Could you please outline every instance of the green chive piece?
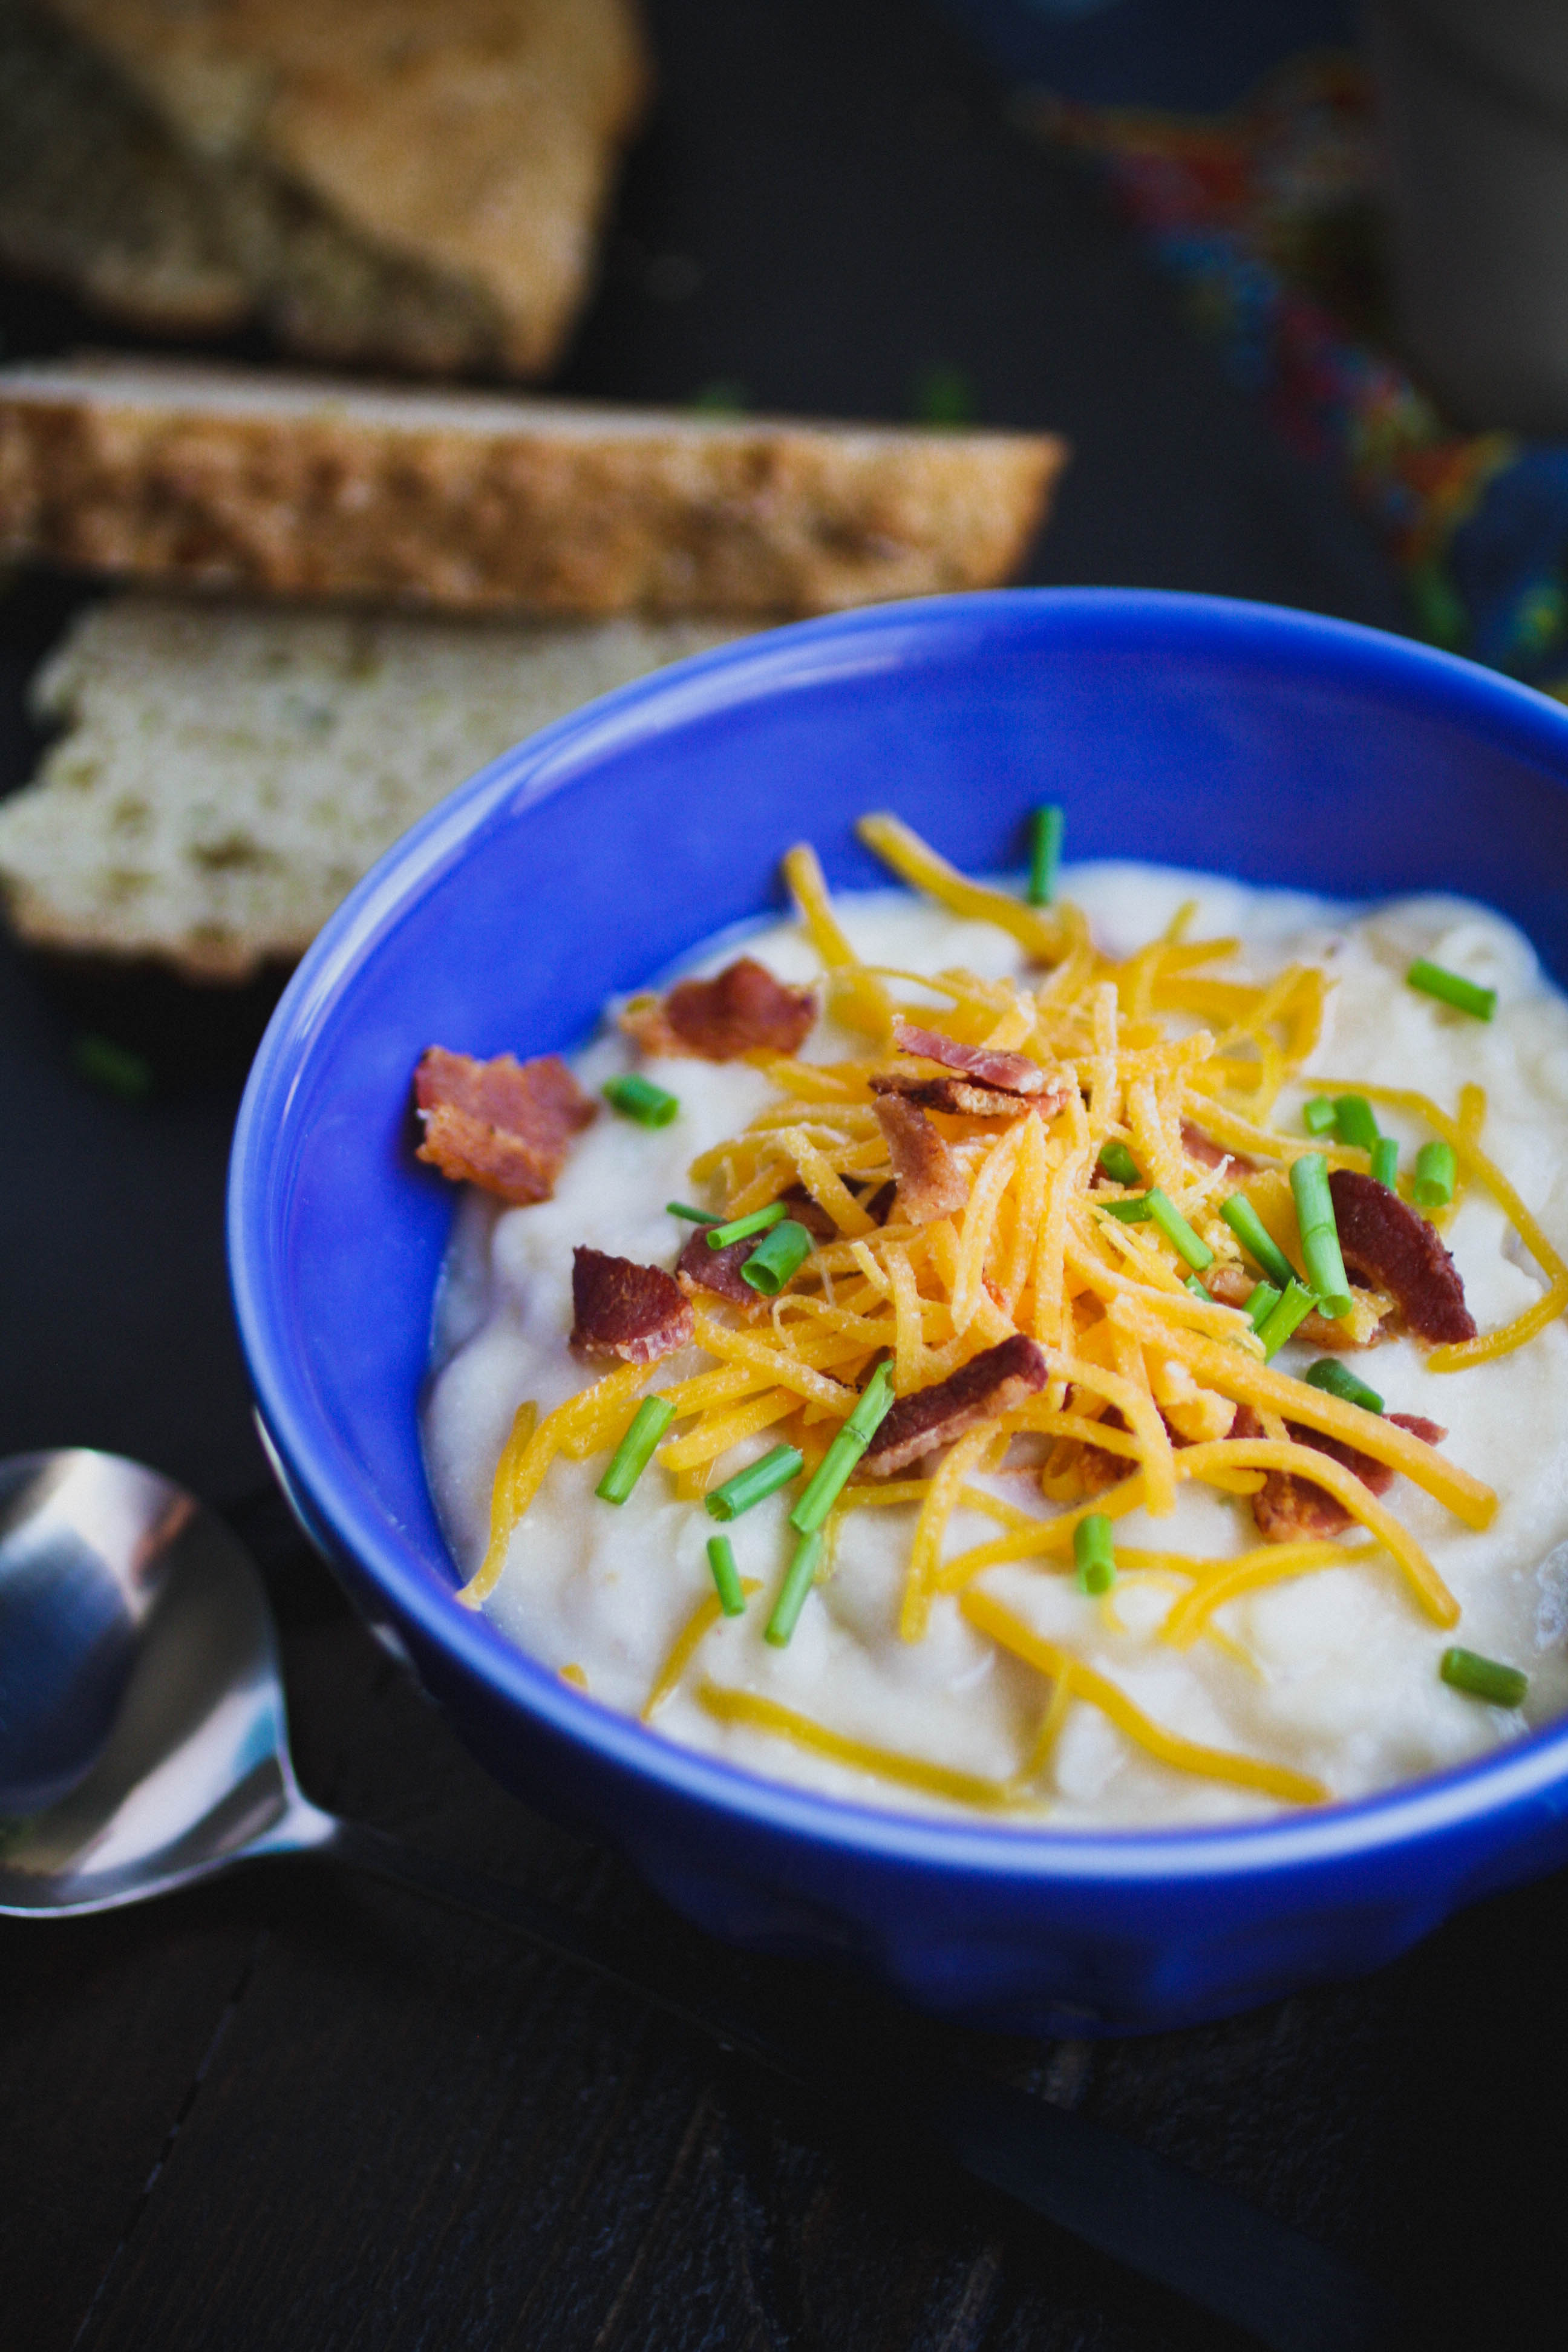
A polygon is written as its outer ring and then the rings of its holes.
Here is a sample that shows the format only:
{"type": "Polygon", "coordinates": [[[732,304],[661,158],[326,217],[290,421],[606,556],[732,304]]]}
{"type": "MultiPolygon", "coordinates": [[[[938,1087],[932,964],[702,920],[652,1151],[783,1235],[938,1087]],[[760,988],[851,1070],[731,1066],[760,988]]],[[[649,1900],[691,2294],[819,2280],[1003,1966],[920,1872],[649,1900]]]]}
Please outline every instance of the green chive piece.
{"type": "Polygon", "coordinates": [[[1351,1313],[1352,1302],[1338,1237],[1326,1160],[1321,1152],[1304,1153],[1292,1163],[1290,1176],[1307,1272],[1323,1314],[1337,1319],[1351,1313]]]}
{"type": "Polygon", "coordinates": [[[1205,1244],[1177,1210],[1161,1188],[1151,1188],[1145,1196],[1149,1218],[1186,1265],[1200,1275],[1213,1263],[1214,1252],[1205,1244]]]}
{"type": "Polygon", "coordinates": [[[825,1534],[819,1529],[804,1535],[792,1559],[764,1632],[764,1639],[774,1647],[787,1646],[816,1578],[825,1545],[825,1534]]]}
{"type": "Polygon", "coordinates": [[[1099,1201],[1096,1204],[1104,1213],[1114,1217],[1121,1222],[1131,1223],[1146,1222],[1152,1217],[1149,1194],[1142,1194],[1132,1198],[1118,1201],[1099,1201]]]}
{"type": "Polygon", "coordinates": [[[1111,1139],[1103,1146],[1099,1154],[1098,1166],[1110,1180],[1128,1187],[1135,1186],[1142,1181],[1140,1171],[1129,1147],[1120,1140],[1111,1139]]]}
{"type": "Polygon", "coordinates": [[[1228,1196],[1219,1210],[1222,1218],[1276,1288],[1282,1293],[1295,1277],[1290,1263],[1268,1232],[1252,1203],[1240,1192],[1228,1196]]]}
{"type": "Polygon", "coordinates": [[[1440,1662],[1440,1677],[1451,1686],[1465,1694],[1510,1709],[1521,1706],[1529,1688],[1529,1676],[1518,1669],[1457,1645],[1445,1650],[1440,1662]]]}
{"type": "Polygon", "coordinates": [[[1045,804],[1035,810],[1031,822],[1031,861],[1026,894],[1027,903],[1035,907],[1052,903],[1056,891],[1065,820],[1064,811],[1058,804],[1045,804]]]}
{"type": "Polygon", "coordinates": [[[773,1297],[786,1285],[810,1255],[815,1244],[811,1234],[803,1226],[787,1219],[775,1226],[740,1267],[742,1279],[763,1296],[773,1297]]]}
{"type": "Polygon", "coordinates": [[[1186,1277],[1184,1286],[1193,1296],[1206,1303],[1213,1303],[1212,1295],[1195,1274],[1186,1277]]]}
{"type": "Polygon", "coordinates": [[[1266,1361],[1270,1360],[1317,1304],[1312,1293],[1292,1277],[1286,1290],[1258,1328],[1258,1336],[1263,1344],[1266,1361]]]}
{"type": "Polygon", "coordinates": [[[1255,1331],[1260,1330],[1272,1310],[1279,1303],[1283,1293],[1269,1283],[1260,1282],[1251,1292],[1244,1305],[1244,1310],[1249,1318],[1255,1331]]]}
{"type": "Polygon", "coordinates": [[[663,1398],[654,1397],[642,1402],[595,1492],[599,1498],[618,1506],[626,1500],[647,1465],[656,1447],[675,1417],[674,1410],[663,1398]]]}
{"type": "Polygon", "coordinates": [[[720,1534],[710,1539],[705,1549],[724,1616],[734,1617],[744,1614],[745,1600],[731,1539],[720,1534]]]}
{"type": "Polygon", "coordinates": [[[615,1110],[646,1127],[656,1129],[669,1125],[679,1113],[679,1098],[637,1074],[626,1074],[606,1081],[601,1090],[615,1110]]]}
{"type": "Polygon", "coordinates": [[[890,1368],[884,1362],[879,1364],[841,1430],[836,1434],[816,1470],[790,1515],[790,1525],[805,1536],[820,1529],[837,1496],[893,1402],[890,1368]]]}
{"type": "Polygon", "coordinates": [[[1455,1150],[1447,1141],[1436,1140],[1423,1145],[1417,1154],[1413,1191],[1415,1202],[1421,1206],[1441,1206],[1453,1201],[1457,1180],[1457,1163],[1455,1150]]]}
{"type": "Polygon", "coordinates": [[[1335,1125],[1339,1140],[1354,1148],[1373,1152],[1379,1139],[1379,1131],[1371,1104],[1364,1096],[1348,1094],[1334,1099],[1335,1125]]]}
{"type": "Polygon", "coordinates": [[[1073,1531],[1075,1562],[1079,1591],[1096,1596],[1110,1589],[1116,1580],[1112,1521],[1105,1513],[1092,1513],[1077,1522],[1073,1531]]]}
{"type": "Polygon", "coordinates": [[[715,1224],[719,1221],[710,1213],[681,1202],[670,1202],[667,1203],[667,1213],[678,1218],[700,1225],[715,1224]]]}
{"type": "Polygon", "coordinates": [[[1482,1021],[1489,1021],[1496,1011],[1497,991],[1480,986],[1450,971],[1425,959],[1416,959],[1406,972],[1407,984],[1482,1021]]]}
{"type": "Polygon", "coordinates": [[[1398,1165],[1398,1145],[1395,1139],[1380,1135],[1371,1153],[1371,1174],[1375,1181],[1391,1190],[1395,1189],[1398,1165]]]}
{"type": "Polygon", "coordinates": [[[1324,1357],[1314,1362],[1304,1375],[1306,1382],[1321,1391],[1374,1414],[1383,1415],[1385,1401],[1337,1358],[1324,1357]]]}
{"type": "Polygon", "coordinates": [[[710,1491],[704,1499],[709,1515],[721,1522],[734,1519],[794,1479],[803,1467],[804,1457],[796,1448],[781,1444],[710,1491]]]}
{"type": "Polygon", "coordinates": [[[1336,1124],[1336,1113],[1333,1100],[1326,1096],[1319,1096],[1307,1100],[1302,1108],[1303,1126],[1308,1133],[1314,1136],[1321,1136],[1332,1131],[1336,1124]]]}
{"type": "Polygon", "coordinates": [[[781,1201],[776,1201],[764,1207],[727,1223],[713,1223],[706,1237],[709,1246],[715,1250],[738,1241],[766,1232],[787,1219],[789,1214],[788,1205],[781,1201]]]}
{"type": "Polygon", "coordinates": [[[143,1100],[152,1091],[153,1077],[152,1067],[142,1056],[97,1034],[84,1033],[76,1037],[71,1046],[71,1059],[78,1075],[89,1083],[127,1101],[143,1100]]]}

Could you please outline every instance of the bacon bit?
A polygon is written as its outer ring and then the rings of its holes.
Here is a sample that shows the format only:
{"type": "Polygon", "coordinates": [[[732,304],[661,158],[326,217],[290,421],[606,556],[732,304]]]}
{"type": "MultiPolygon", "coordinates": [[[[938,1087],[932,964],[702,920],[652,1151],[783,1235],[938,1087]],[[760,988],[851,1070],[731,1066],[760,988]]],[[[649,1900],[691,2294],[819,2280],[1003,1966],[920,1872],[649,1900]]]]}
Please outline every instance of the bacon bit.
{"type": "Polygon", "coordinates": [[[674,1278],[662,1268],[642,1265],[588,1247],[574,1250],[573,1286],[574,1322],[571,1343],[577,1352],[641,1364],[650,1363],[691,1340],[694,1326],[693,1310],[674,1278]]]}
{"type": "Polygon", "coordinates": [[[864,1475],[887,1478],[935,1449],[947,1446],[977,1423],[1000,1416],[1047,1384],[1049,1375],[1047,1358],[1037,1343],[1022,1334],[1016,1334],[979,1354],[942,1381],[897,1400],[874,1435],[861,1465],[864,1475]]]}
{"type": "Polygon", "coordinates": [[[1221,1304],[1238,1308],[1243,1307],[1261,1277],[1249,1275],[1244,1267],[1233,1265],[1222,1265],[1206,1271],[1202,1278],[1213,1299],[1221,1304]]]}
{"type": "Polygon", "coordinates": [[[992,1087],[1026,1097],[1037,1096],[1047,1088],[1046,1074],[1039,1065],[1018,1053],[969,1046],[945,1035],[897,1018],[893,1026],[894,1043],[898,1051],[928,1059],[992,1087]]]}
{"type": "Polygon", "coordinates": [[[878,1122],[888,1145],[896,1184],[896,1198],[900,1214],[915,1225],[924,1225],[962,1210],[968,1199],[970,1186],[956,1159],[923,1109],[897,1094],[879,1094],[874,1106],[878,1122]]]}
{"type": "Polygon", "coordinates": [[[1226,1164],[1240,1176],[1256,1172],[1256,1163],[1246,1156],[1224,1148],[1189,1122],[1184,1119],[1181,1129],[1183,1144],[1189,1157],[1205,1166],[1214,1169],[1226,1164]]]}
{"type": "Polygon", "coordinates": [[[1334,1170],[1329,1179],[1342,1256],[1348,1272],[1392,1294],[1409,1332],[1420,1341],[1449,1343],[1474,1339],[1478,1329],[1466,1304],[1462,1282],[1451,1256],[1432,1227],[1389,1189],[1354,1170],[1334,1170]]]}
{"type": "Polygon", "coordinates": [[[521,1064],[510,1053],[485,1062],[434,1045],[422,1056],[415,1076],[416,1105],[425,1130],[416,1156],[455,1181],[466,1181],[515,1204],[525,1205],[550,1199],[574,1135],[593,1121],[597,1108],[560,1058],[550,1055],[521,1064]]]}
{"type": "MultiPolygon", "coordinates": [[[[1352,1515],[1328,1491],[1290,1473],[1275,1471],[1267,1474],[1263,1486],[1252,1498],[1255,1521],[1267,1542],[1277,1543],[1304,1538],[1318,1539],[1339,1534],[1355,1523],[1352,1515]]],[[[1286,1422],[1287,1432],[1294,1442],[1321,1452],[1351,1471],[1376,1497],[1385,1494],[1396,1475],[1391,1466],[1329,1435],[1297,1423],[1286,1422]]],[[[1427,1444],[1437,1444],[1447,1435],[1445,1428],[1421,1416],[1390,1413],[1384,1417],[1427,1444]]],[[[1259,1433],[1233,1426],[1232,1436],[1259,1433]]]]}
{"type": "Polygon", "coordinates": [[[753,1315],[767,1304],[763,1297],[742,1280],[740,1270],[762,1238],[754,1234],[715,1250],[709,1248],[704,1231],[698,1230],[682,1248],[675,1268],[676,1280],[689,1297],[702,1290],[715,1295],[753,1315]]]}
{"type": "Polygon", "coordinates": [[[648,1055],[692,1055],[719,1064],[761,1050],[787,1055],[796,1053],[814,1024],[816,1008],[813,992],[786,989],[759,961],[743,956],[710,980],[680,982],[666,997],[636,999],[622,1014],[621,1026],[648,1055]]]}
{"type": "Polygon", "coordinates": [[[1071,1089],[1064,1086],[1055,1086],[1028,1097],[956,1076],[922,1079],[913,1074],[888,1071],[872,1075],[868,1082],[873,1095],[900,1097],[921,1109],[964,1116],[1015,1118],[1029,1110],[1047,1119],[1068,1101],[1071,1089]]]}
{"type": "MultiPolygon", "coordinates": [[[[789,1218],[801,1225],[818,1242],[833,1242],[839,1238],[838,1228],[830,1215],[813,1197],[803,1184],[797,1183],[788,1188],[780,1197],[788,1209],[789,1218]]],[[[748,1245],[754,1248],[761,1236],[756,1236],[748,1245]]]]}
{"type": "Polygon", "coordinates": [[[874,1223],[879,1227],[887,1223],[896,1203],[897,1194],[896,1180],[889,1179],[870,1192],[860,1194],[860,1204],[874,1223]]]}

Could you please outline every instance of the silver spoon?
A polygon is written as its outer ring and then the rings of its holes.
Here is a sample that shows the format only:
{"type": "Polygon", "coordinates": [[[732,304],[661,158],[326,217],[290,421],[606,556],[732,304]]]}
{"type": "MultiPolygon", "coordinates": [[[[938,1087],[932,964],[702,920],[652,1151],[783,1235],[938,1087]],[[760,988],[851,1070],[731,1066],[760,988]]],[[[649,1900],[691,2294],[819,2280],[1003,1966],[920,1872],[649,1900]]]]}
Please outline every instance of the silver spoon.
{"type": "Polygon", "coordinates": [[[504,1923],[791,2082],[890,2125],[906,2157],[913,2136],[942,2149],[970,2174],[1282,2352],[1350,2352],[1380,2341],[1382,2316],[1371,2288],[1334,2258],[1229,2193],[1090,2122],[1019,2093],[950,2053],[938,2029],[911,2033],[885,2005],[862,2009],[831,2032],[821,1985],[779,1978],[753,2015],[731,2007],[692,1977],[632,1972],[613,1936],[524,1890],[323,1811],[301,1795],[291,1770],[272,1617],[254,1564],[222,1521],[162,1476],[123,1458],[78,1448],[0,1460],[0,1914],[37,1920],[101,1911],[183,1887],[247,1860],[289,1854],[321,1855],[504,1923]]]}

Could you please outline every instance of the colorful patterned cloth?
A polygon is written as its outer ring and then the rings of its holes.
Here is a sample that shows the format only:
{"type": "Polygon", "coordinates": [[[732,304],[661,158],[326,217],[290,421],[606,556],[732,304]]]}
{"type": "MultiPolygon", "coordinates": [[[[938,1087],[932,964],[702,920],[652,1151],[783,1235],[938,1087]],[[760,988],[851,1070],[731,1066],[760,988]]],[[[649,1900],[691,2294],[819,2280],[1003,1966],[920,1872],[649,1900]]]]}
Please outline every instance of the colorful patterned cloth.
{"type": "Polygon", "coordinates": [[[1135,222],[1184,288],[1194,319],[1221,339],[1233,373],[1265,397],[1280,428],[1305,455],[1342,468],[1405,579],[1420,628],[1434,641],[1568,697],[1568,446],[1528,443],[1506,433],[1464,433],[1448,425],[1395,358],[1381,269],[1369,81],[1356,58],[1328,51],[1292,59],[1231,114],[1209,118],[1090,107],[1031,91],[1019,103],[1032,128],[1095,159],[1135,222]]]}

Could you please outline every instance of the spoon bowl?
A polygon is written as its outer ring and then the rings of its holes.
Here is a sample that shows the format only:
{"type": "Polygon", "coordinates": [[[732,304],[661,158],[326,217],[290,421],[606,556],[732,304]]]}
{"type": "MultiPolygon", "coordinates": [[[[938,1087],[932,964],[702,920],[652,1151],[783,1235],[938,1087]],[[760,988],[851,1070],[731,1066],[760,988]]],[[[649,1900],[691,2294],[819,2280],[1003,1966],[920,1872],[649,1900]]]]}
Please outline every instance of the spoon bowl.
{"type": "Polygon", "coordinates": [[[184,1885],[247,1855],[326,1843],[335,1824],[300,1795],[290,1767],[274,1631],[265,1596],[247,1553],[218,1517],[165,1478],[123,1457],[76,1448],[0,1463],[0,1912],[69,1914],[110,1907],[184,1885]]]}

